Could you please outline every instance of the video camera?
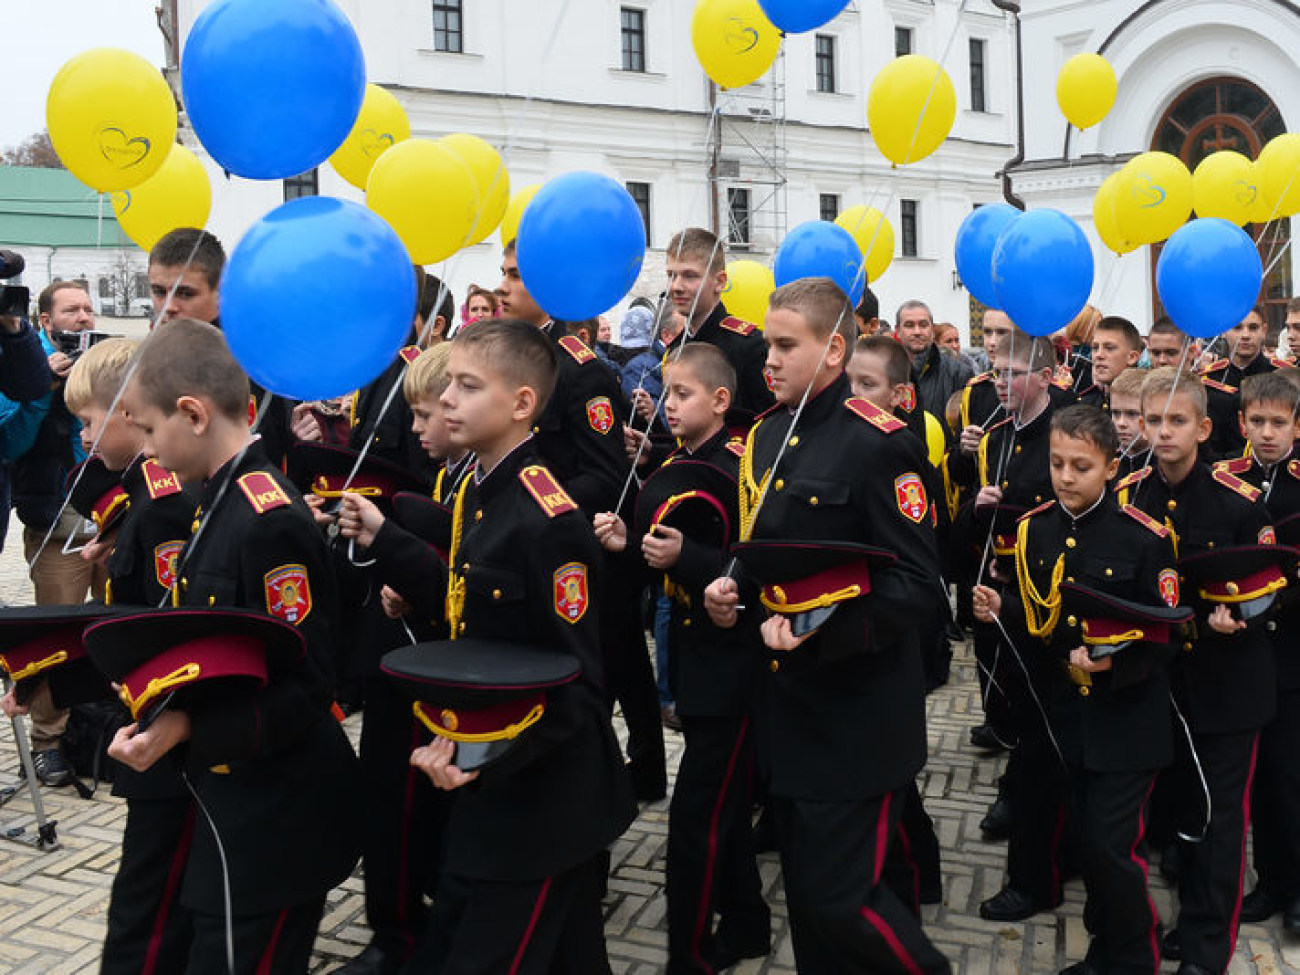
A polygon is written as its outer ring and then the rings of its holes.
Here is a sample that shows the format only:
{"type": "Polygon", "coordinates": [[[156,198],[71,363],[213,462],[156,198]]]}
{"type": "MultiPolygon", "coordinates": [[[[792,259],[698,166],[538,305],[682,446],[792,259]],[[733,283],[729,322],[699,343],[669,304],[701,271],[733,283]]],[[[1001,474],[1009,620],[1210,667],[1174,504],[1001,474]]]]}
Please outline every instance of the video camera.
{"type": "Polygon", "coordinates": [[[101,341],[118,336],[109,333],[92,330],[78,331],[60,331],[56,330],[50,332],[50,336],[57,350],[63,353],[73,360],[77,359],[87,349],[101,341]]]}
{"type": "MultiPolygon", "coordinates": [[[[0,285],[0,316],[26,319],[29,313],[30,301],[30,290],[20,285],[0,285]]],[[[25,269],[25,261],[21,254],[8,250],[0,250],[0,281],[19,277],[25,269]]]]}

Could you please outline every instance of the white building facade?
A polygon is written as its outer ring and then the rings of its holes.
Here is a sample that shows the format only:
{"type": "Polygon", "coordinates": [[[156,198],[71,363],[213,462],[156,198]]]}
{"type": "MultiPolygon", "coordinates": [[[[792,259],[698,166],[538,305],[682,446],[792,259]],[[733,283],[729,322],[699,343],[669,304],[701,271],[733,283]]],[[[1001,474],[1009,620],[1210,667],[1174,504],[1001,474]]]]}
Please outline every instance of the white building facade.
{"type": "MultiPolygon", "coordinates": [[[[1016,16],[984,0],[856,0],[824,29],[787,38],[779,63],[759,83],[737,92],[718,92],[696,62],[690,36],[693,0],[339,0],[364,45],[368,79],[393,91],[408,111],[413,135],[433,138],[456,131],[472,132],[503,150],[515,189],[579,169],[605,173],[629,186],[648,221],[650,252],[634,293],[653,297],[662,289],[664,248],[675,231],[690,224],[717,229],[731,239],[731,255],[769,262],[785,231],[859,203],[885,211],[897,236],[893,266],[872,286],[886,318],[906,299],[926,300],[938,321],[952,321],[967,334],[972,305],[955,271],[952,247],[957,228],[973,207],[1003,199],[1002,172],[1019,152],[1016,16]],[[957,90],[958,113],[950,138],[933,157],[896,169],[878,153],[867,130],[866,107],[871,78],[892,58],[907,51],[941,59],[957,90]]],[[[1262,93],[1285,122],[1300,114],[1300,76],[1288,51],[1300,50],[1300,13],[1286,0],[1025,0],[1020,16],[1024,61],[1024,160],[1013,167],[1010,189],[1032,207],[1058,206],[1091,231],[1091,197],[1104,178],[1133,154],[1153,147],[1166,111],[1190,88],[1219,78],[1238,79],[1262,93]],[[1107,121],[1069,142],[1054,97],[1055,72],[1070,55],[1103,48],[1120,75],[1119,101],[1107,121]]],[[[213,230],[231,248],[252,223],[291,194],[312,191],[360,200],[362,195],[325,166],[297,181],[259,183],[225,176],[213,165],[213,230]]],[[[1145,330],[1155,308],[1149,247],[1118,260],[1098,244],[1095,302],[1106,311],[1130,316],[1145,330]]],[[[471,282],[492,287],[499,278],[500,241],[494,236],[437,267],[460,299],[471,282]]],[[[205,1],[175,0],[181,42],[205,1]]],[[[1278,263],[1288,295],[1293,261],[1289,253],[1278,263]]]]}

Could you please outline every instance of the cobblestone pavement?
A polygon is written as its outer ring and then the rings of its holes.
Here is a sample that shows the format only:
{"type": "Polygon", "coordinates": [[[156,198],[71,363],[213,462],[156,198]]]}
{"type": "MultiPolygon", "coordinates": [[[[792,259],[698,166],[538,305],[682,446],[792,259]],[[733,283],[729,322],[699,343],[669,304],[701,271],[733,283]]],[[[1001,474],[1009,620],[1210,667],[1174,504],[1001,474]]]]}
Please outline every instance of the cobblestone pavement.
{"type": "MultiPolygon", "coordinates": [[[[1003,873],[1005,846],[982,842],[977,825],[992,797],[1002,761],[976,757],[967,744],[967,729],[976,722],[978,699],[973,660],[963,647],[954,662],[953,682],[933,695],[929,705],[931,759],[923,777],[923,791],[944,851],[944,901],[924,910],[928,929],[958,973],[1010,975],[1052,973],[1083,956],[1087,940],[1081,917],[1084,892],[1077,881],[1070,885],[1063,908],[1025,923],[994,925],[977,918],[977,903],[1000,889],[1003,873]]],[[[43,790],[48,814],[56,820],[60,849],[46,853],[0,838],[0,973],[77,973],[95,970],[125,811],[124,804],[101,793],[88,802],[78,799],[70,789],[43,790]]],[[[613,850],[614,871],[606,904],[609,951],[616,974],[647,975],[663,969],[666,945],[663,873],[667,827],[667,802],[649,805],[613,850]]],[[[361,876],[357,874],[330,895],[312,971],[331,972],[366,943],[361,876]]],[[[1300,971],[1300,942],[1287,938],[1276,919],[1266,925],[1245,925],[1229,975],[1269,975],[1300,971]]],[[[784,975],[795,972],[776,858],[763,858],[762,873],[774,914],[774,947],[769,959],[747,961],[733,970],[738,975],[784,975]]],[[[17,534],[12,532],[0,561],[0,599],[16,605],[31,602],[17,534]]],[[[16,783],[18,762],[9,723],[0,719],[0,787],[16,783]]],[[[33,810],[25,795],[0,810],[0,834],[23,825],[30,836],[33,810]]],[[[1163,917],[1171,917],[1170,893],[1156,880],[1155,898],[1163,917]]],[[[680,734],[668,733],[670,775],[683,747],[680,734]]],[[[355,735],[356,717],[348,725],[355,735]]]]}

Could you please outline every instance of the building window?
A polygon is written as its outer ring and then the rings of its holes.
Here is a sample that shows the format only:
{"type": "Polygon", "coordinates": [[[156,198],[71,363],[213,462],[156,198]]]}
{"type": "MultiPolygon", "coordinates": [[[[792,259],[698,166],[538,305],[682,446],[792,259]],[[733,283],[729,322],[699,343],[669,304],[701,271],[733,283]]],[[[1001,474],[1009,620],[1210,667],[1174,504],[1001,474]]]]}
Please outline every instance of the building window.
{"type": "Polygon", "coordinates": [[[919,253],[918,239],[919,201],[905,199],[900,201],[901,253],[903,257],[917,257],[919,253]]]}
{"type": "Polygon", "coordinates": [[[829,222],[834,222],[838,217],[840,213],[840,196],[837,194],[820,194],[819,199],[819,205],[820,219],[829,222]]]}
{"type": "Polygon", "coordinates": [[[298,176],[283,179],[283,194],[285,202],[304,197],[319,195],[318,174],[318,169],[313,169],[298,176]]]}
{"type": "Polygon", "coordinates": [[[735,245],[748,245],[751,240],[751,212],[750,191],[746,188],[727,188],[727,198],[729,218],[728,225],[728,243],[735,245]]]}
{"type": "Polygon", "coordinates": [[[622,65],[623,71],[646,72],[645,19],[646,15],[644,10],[624,6],[621,10],[622,65]]]}
{"type": "Polygon", "coordinates": [[[912,28],[904,27],[895,27],[895,54],[900,57],[913,53],[913,32],[912,28]]]}
{"type": "Polygon", "coordinates": [[[836,40],[834,36],[818,34],[815,39],[816,51],[816,91],[824,93],[834,93],[836,89],[836,40]]]}
{"type": "Polygon", "coordinates": [[[434,50],[440,52],[463,53],[463,16],[461,0],[433,0],[432,6],[434,27],[434,50]]]}
{"type": "Polygon", "coordinates": [[[981,39],[970,39],[969,44],[969,64],[971,111],[986,112],[986,90],[985,75],[986,53],[986,42],[981,39]]]}
{"type": "Polygon", "coordinates": [[[626,188],[640,212],[645,231],[647,246],[651,246],[651,191],[650,184],[642,182],[627,182],[626,188]]]}

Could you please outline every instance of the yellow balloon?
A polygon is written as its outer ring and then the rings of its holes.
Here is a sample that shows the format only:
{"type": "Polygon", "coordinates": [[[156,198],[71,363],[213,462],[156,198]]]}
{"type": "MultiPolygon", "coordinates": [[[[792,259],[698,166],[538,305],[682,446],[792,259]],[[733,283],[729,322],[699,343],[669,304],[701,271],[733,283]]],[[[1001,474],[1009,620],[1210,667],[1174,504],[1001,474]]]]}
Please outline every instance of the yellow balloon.
{"type": "Polygon", "coordinates": [[[1249,222],[1259,199],[1259,193],[1255,166],[1245,155],[1232,151],[1218,151],[1204,158],[1193,173],[1193,206],[1198,217],[1219,217],[1241,226],[1249,222]]]}
{"type": "Polygon", "coordinates": [[[95,48],[74,57],[63,65],[51,83],[46,102],[46,122],[53,146],[65,167],[84,183],[101,192],[124,190],[141,184],[159,170],[175,142],[177,114],[174,96],[159,70],[137,54],[114,48],[95,48]]]}
{"type": "Polygon", "coordinates": [[[1062,113],[1072,125],[1082,130],[1098,123],[1109,113],[1115,103],[1117,92],[1117,79],[1113,68],[1105,58],[1098,54],[1082,53],[1072,57],[1061,67],[1056,84],[1056,97],[1062,113]]]}
{"type": "Polygon", "coordinates": [[[470,134],[456,133],[444,137],[438,141],[457,155],[469,167],[477,189],[480,203],[478,218],[471,232],[469,243],[476,244],[486,239],[500,224],[510,201],[510,183],[508,171],[499,152],[483,139],[470,134]]]}
{"type": "Polygon", "coordinates": [[[366,204],[390,224],[406,246],[413,264],[429,264],[445,260],[468,243],[479,212],[478,194],[470,168],[446,146],[428,140],[413,138],[397,144],[385,152],[374,165],[367,183],[366,204]]]}
{"type": "Polygon", "coordinates": [[[536,194],[541,190],[543,184],[531,184],[522,188],[511,198],[500,224],[500,235],[503,246],[515,240],[522,217],[528,205],[536,194]]]}
{"type": "Polygon", "coordinates": [[[922,55],[905,55],[889,63],[873,80],[868,96],[868,119],[870,131],[877,147],[883,155],[897,165],[904,165],[924,159],[941,146],[951,130],[955,118],[956,98],[951,79],[938,63],[922,55]]]}
{"type": "Polygon", "coordinates": [[[722,88],[740,88],[756,80],[772,66],[780,50],[782,33],[768,20],[757,0],[698,0],[692,20],[692,38],[697,58],[705,73],[722,88]]]}
{"type": "Polygon", "coordinates": [[[1115,201],[1119,176],[1119,172],[1111,174],[1103,183],[1094,198],[1093,209],[1094,225],[1103,244],[1109,249],[1120,255],[1127,254],[1138,246],[1124,238],[1120,232],[1116,218],[1115,201]]]}
{"type": "Polygon", "coordinates": [[[1185,223],[1191,215],[1193,190],[1191,174],[1178,158],[1164,152],[1147,152],[1134,157],[1119,171],[1115,195],[1115,215],[1120,237],[1138,244],[1148,244],[1165,240],[1185,223]]]}
{"type": "Polygon", "coordinates": [[[1269,205],[1266,213],[1260,215],[1266,220],[1292,216],[1300,211],[1300,133],[1285,133],[1274,138],[1264,147],[1255,163],[1260,187],[1269,205]]]}
{"type": "Polygon", "coordinates": [[[774,271],[753,260],[737,260],[727,264],[727,283],[722,293],[722,302],[731,315],[762,327],[770,297],[775,288],[774,271]]]}
{"type": "Polygon", "coordinates": [[[834,222],[850,233],[865,256],[865,264],[868,283],[873,283],[881,277],[892,261],[895,244],[894,232],[888,220],[877,208],[858,205],[845,209],[834,222]]]}
{"type": "Polygon", "coordinates": [[[178,144],[173,147],[158,172],[143,183],[131,189],[112,193],[111,198],[114,212],[122,229],[142,250],[149,251],[166,234],[181,227],[204,228],[211,212],[212,192],[210,180],[201,162],[187,147],[178,144]]]}
{"type": "Polygon", "coordinates": [[[341,177],[353,186],[364,190],[372,168],[380,156],[394,145],[410,138],[410,126],[405,110],[394,95],[378,85],[367,83],[362,106],[352,129],[344,141],[328,160],[341,177]]]}

